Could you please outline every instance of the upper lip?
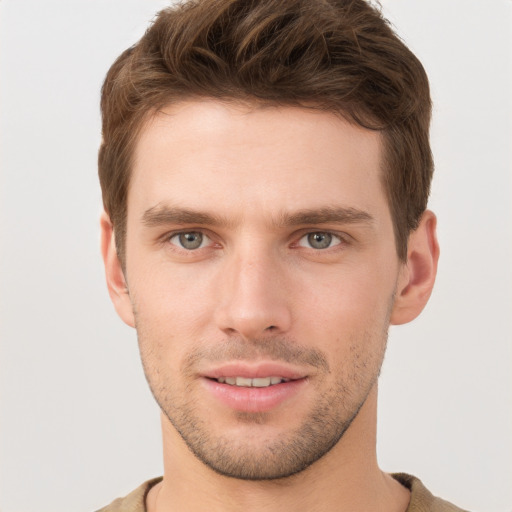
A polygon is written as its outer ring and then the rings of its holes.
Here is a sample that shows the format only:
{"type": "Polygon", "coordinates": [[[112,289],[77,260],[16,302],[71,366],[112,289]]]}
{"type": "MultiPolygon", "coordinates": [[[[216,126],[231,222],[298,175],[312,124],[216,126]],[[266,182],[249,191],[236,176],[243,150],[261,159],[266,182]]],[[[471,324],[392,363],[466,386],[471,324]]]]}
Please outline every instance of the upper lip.
{"type": "Polygon", "coordinates": [[[216,379],[223,377],[243,377],[249,379],[271,377],[279,377],[290,380],[296,380],[306,377],[306,373],[283,363],[271,362],[255,363],[242,362],[238,361],[223,364],[207,370],[202,375],[207,378],[216,379]]]}

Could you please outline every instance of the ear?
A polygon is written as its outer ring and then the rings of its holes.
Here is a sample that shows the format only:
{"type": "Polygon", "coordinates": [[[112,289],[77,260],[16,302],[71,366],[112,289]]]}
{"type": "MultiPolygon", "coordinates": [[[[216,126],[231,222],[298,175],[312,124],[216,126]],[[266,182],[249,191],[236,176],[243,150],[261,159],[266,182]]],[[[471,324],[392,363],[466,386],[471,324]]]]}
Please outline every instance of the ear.
{"type": "Polygon", "coordinates": [[[109,294],[111,299],[118,314],[127,325],[134,327],[135,323],[132,304],[123,270],[117,254],[113,226],[108,215],[104,211],[100,218],[101,236],[101,250],[105,268],[106,280],[109,294]]]}
{"type": "Polygon", "coordinates": [[[390,323],[394,325],[404,324],[413,320],[419,315],[427,303],[431,294],[435,280],[439,255],[439,247],[436,234],[436,228],[437,220],[433,212],[427,210],[423,215],[417,229],[410,234],[408,242],[407,259],[400,272],[390,323]]]}

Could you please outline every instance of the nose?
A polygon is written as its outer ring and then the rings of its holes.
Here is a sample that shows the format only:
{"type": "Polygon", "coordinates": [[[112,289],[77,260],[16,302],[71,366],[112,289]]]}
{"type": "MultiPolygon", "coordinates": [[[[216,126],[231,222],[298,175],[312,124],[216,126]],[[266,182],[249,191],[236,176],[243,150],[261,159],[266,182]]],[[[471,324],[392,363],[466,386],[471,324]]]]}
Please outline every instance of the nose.
{"type": "Polygon", "coordinates": [[[247,340],[256,340],[271,333],[278,333],[283,334],[289,330],[291,325],[291,314],[286,283],[285,270],[277,257],[273,257],[269,252],[252,250],[245,254],[238,254],[226,262],[220,281],[218,299],[215,317],[218,328],[229,335],[235,334],[247,340]]]}

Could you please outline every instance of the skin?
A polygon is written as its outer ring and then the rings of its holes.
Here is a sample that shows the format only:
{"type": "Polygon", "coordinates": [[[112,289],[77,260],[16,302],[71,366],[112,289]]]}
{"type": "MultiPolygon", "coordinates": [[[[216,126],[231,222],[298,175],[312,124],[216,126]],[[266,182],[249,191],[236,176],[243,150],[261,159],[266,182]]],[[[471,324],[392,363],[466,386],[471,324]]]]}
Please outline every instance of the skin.
{"type": "Polygon", "coordinates": [[[391,215],[381,182],[381,141],[379,133],[362,129],[330,113],[292,107],[266,107],[205,100],[185,102],[164,109],[146,124],[137,143],[128,200],[126,263],[124,273],[116,254],[112,226],[106,214],[102,218],[103,251],[110,294],[121,319],[137,329],[142,360],[150,387],[161,408],[165,469],[163,482],[152,489],[147,500],[148,510],[292,510],[406,510],[409,492],[378,468],[375,451],[376,435],[377,381],[385,350],[388,325],[409,322],[421,312],[433,287],[439,252],[435,234],[435,216],[427,210],[417,230],[410,236],[407,265],[397,258],[391,215]],[[300,384],[282,401],[263,411],[226,406],[209,388],[211,370],[230,362],[248,369],[275,362],[295,374],[300,384]]]}

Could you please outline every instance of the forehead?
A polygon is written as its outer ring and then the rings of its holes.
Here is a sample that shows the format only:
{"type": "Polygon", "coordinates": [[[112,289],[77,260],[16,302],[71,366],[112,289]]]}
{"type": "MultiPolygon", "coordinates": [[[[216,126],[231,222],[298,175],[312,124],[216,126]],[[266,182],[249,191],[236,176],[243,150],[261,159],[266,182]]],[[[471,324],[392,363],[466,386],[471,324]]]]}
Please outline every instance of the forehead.
{"type": "Polygon", "coordinates": [[[213,209],[220,214],[234,215],[236,210],[243,216],[258,213],[278,214],[282,211],[340,205],[362,209],[380,208],[386,205],[381,179],[381,137],[379,133],[361,128],[330,112],[292,106],[265,106],[229,103],[212,100],[184,102],[165,108],[153,116],[143,128],[135,148],[127,211],[136,209],[139,213],[164,202],[195,209],[213,209]]]}

